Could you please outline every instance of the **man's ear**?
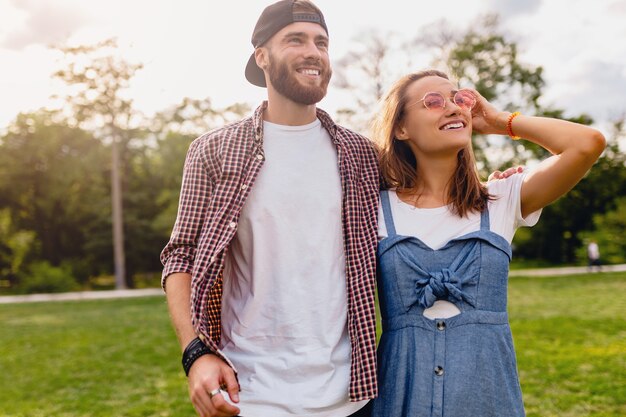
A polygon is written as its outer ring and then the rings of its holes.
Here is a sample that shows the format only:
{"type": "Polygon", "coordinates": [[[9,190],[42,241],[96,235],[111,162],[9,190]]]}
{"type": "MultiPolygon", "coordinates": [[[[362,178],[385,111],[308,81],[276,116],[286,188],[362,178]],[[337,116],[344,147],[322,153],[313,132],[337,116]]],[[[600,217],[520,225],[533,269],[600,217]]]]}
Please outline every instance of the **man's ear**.
{"type": "Polygon", "coordinates": [[[268,65],[268,60],[269,52],[266,48],[262,47],[260,47],[255,49],[255,59],[257,64],[261,69],[266,70],[268,65]]]}

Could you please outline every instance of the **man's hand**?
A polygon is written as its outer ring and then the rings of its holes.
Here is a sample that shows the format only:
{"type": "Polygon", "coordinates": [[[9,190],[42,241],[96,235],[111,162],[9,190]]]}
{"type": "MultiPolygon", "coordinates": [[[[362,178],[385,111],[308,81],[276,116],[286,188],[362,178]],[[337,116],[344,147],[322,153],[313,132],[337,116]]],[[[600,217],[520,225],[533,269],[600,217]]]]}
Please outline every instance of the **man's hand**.
{"type": "Polygon", "coordinates": [[[195,361],[190,369],[188,379],[190,396],[193,406],[201,417],[222,417],[235,416],[239,414],[240,410],[226,401],[223,392],[218,390],[223,388],[227,391],[230,398],[235,403],[239,402],[239,386],[233,370],[225,362],[215,355],[210,354],[202,356],[195,361]]]}
{"type": "Polygon", "coordinates": [[[489,181],[503,179],[507,178],[513,175],[518,173],[522,173],[524,171],[524,167],[523,166],[519,166],[517,167],[513,167],[509,168],[503,172],[499,171],[495,171],[491,174],[489,175],[488,180],[489,181]]]}

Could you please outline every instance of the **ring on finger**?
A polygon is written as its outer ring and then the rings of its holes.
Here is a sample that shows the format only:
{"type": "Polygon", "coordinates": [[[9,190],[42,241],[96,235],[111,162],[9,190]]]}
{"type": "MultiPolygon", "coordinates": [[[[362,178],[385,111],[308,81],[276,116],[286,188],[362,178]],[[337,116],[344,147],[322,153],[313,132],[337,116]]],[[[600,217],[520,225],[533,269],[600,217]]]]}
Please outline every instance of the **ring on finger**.
{"type": "Polygon", "coordinates": [[[221,392],[220,388],[217,388],[209,392],[209,396],[211,399],[215,396],[221,394],[221,392]]]}

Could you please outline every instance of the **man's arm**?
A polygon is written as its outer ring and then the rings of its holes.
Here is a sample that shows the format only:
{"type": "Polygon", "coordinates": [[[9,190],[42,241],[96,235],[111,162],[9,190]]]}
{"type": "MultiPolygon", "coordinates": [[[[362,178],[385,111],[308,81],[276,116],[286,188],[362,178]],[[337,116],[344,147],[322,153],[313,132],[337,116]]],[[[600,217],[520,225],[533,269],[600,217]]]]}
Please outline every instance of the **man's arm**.
{"type": "MultiPolygon", "coordinates": [[[[162,252],[161,259],[164,266],[162,282],[166,294],[171,320],[183,352],[190,342],[197,337],[192,321],[191,306],[191,274],[196,255],[197,243],[206,219],[210,198],[212,194],[213,184],[209,174],[210,166],[205,140],[201,137],[190,145],[184,167],[177,219],[170,240],[162,252]]],[[[233,370],[223,361],[215,355],[206,354],[196,359],[189,370],[189,390],[192,403],[198,413],[203,417],[226,416],[238,415],[239,410],[226,402],[221,394],[211,395],[219,390],[220,386],[226,386],[232,401],[238,402],[238,384],[233,370]]]]}
{"type": "Polygon", "coordinates": [[[191,275],[186,273],[176,273],[169,275],[166,294],[171,320],[182,350],[197,336],[192,324],[190,310],[191,288],[191,275]]]}
{"type": "MultiPolygon", "coordinates": [[[[188,379],[190,397],[194,407],[200,416],[204,417],[225,416],[239,415],[240,410],[226,402],[222,394],[213,395],[209,394],[225,386],[232,402],[239,402],[238,392],[239,388],[233,369],[215,355],[202,355],[190,367],[188,379]]],[[[192,322],[190,309],[191,291],[191,275],[186,273],[173,273],[167,279],[167,289],[166,294],[171,320],[180,344],[182,352],[196,336],[192,322]]]]}

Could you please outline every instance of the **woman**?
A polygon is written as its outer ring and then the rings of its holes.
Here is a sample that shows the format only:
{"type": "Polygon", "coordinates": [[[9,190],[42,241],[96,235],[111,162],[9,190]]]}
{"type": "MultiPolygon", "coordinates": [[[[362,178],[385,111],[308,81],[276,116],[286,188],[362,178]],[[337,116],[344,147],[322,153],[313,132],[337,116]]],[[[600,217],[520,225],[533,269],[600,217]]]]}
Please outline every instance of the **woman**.
{"type": "Polygon", "coordinates": [[[387,94],[372,135],[381,149],[381,172],[391,189],[382,192],[379,228],[379,293],[384,330],[379,344],[380,392],[374,403],[373,416],[515,417],[524,415],[524,411],[507,313],[507,280],[511,251],[510,244],[517,226],[534,226],[542,209],[572,188],[595,162],[605,147],[605,140],[601,133],[589,127],[565,121],[498,111],[475,90],[458,90],[443,72],[431,70],[408,75],[398,81],[387,94]],[[553,154],[530,172],[483,185],[478,177],[471,142],[472,132],[507,135],[514,139],[523,138],[545,148],[553,154]]]}

